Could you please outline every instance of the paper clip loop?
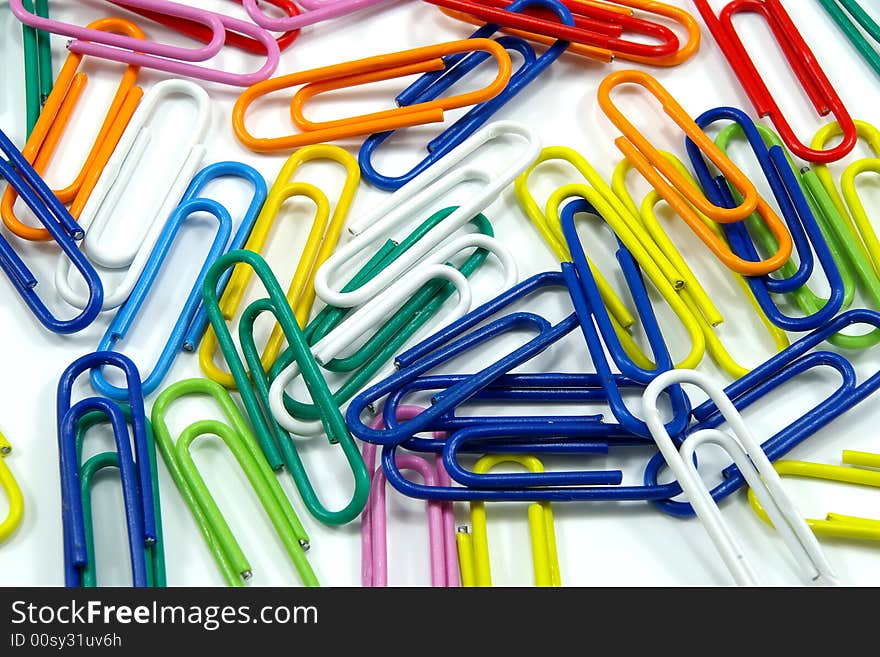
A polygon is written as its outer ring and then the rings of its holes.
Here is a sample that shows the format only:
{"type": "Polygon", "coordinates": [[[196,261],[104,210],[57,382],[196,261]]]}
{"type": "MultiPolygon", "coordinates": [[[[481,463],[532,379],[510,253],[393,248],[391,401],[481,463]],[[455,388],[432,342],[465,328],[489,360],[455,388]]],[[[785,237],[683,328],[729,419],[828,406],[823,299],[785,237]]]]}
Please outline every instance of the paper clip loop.
{"type": "Polygon", "coordinates": [[[11,470],[4,460],[12,453],[12,446],[6,437],[0,432],[0,487],[5,493],[8,503],[8,511],[5,518],[0,523],[0,544],[9,539],[19,526],[22,520],[24,512],[24,498],[21,490],[11,470]]]}
{"type": "MultiPolygon", "coordinates": [[[[130,65],[124,73],[106,117],[77,177],[68,187],[53,191],[62,203],[72,204],[70,212],[75,219],[79,216],[105,166],[136,109],[144,93],[136,84],[138,69],[130,65]]],[[[82,55],[70,54],[56,79],[54,88],[48,98],[21,154],[43,175],[56,151],[58,144],[88,82],[87,74],[76,72],[83,59],[82,55]]],[[[7,228],[17,236],[27,240],[40,241],[51,240],[51,235],[44,229],[31,227],[21,222],[14,214],[14,204],[17,198],[13,189],[6,188],[0,204],[0,213],[7,228]]],[[[106,18],[92,23],[90,28],[127,34],[135,38],[146,39],[144,34],[135,24],[119,19],[106,18]]]]}
{"type": "Polygon", "coordinates": [[[741,586],[757,585],[757,577],[730,527],[725,523],[719,507],[697,471],[694,459],[697,447],[707,444],[717,445],[729,454],[766,510],[801,570],[805,581],[825,585],[836,585],[837,579],[815,537],[784,490],[781,480],[725,391],[716,385],[710,377],[692,370],[676,370],[660,374],[645,390],[643,404],[647,423],[660,451],[737,584],[741,586]],[[679,448],[666,430],[657,406],[658,396],[668,385],[695,384],[707,393],[731,428],[731,432],[710,428],[689,432],[679,448]]]}
{"type": "MultiPolygon", "coordinates": [[[[880,488],[880,455],[869,453],[845,450],[842,459],[843,465],[831,465],[787,460],[777,461],[773,466],[779,475],[852,484],[880,488]]],[[[824,536],[854,540],[880,541],[880,520],[861,518],[835,513],[828,513],[825,519],[807,519],[807,524],[817,536],[824,536]]],[[[749,489],[749,500],[755,512],[766,522],[772,525],[772,521],[754,492],[749,489]]]]}
{"type": "Polygon", "coordinates": [[[21,22],[34,28],[74,39],[67,47],[71,52],[152,69],[183,76],[240,87],[246,87],[270,77],[276,71],[280,58],[279,46],[271,34],[249,22],[213,12],[166,0],[125,0],[124,5],[134,10],[144,9],[199,23],[212,31],[211,41],[199,48],[180,47],[137,39],[41,17],[24,9],[23,0],[10,0],[10,8],[21,22]],[[226,43],[227,30],[251,37],[263,46],[261,54],[265,53],[266,62],[254,73],[235,73],[194,64],[189,62],[204,62],[218,53],[226,43]]]}
{"type": "Polygon", "coordinates": [[[277,479],[265,459],[245,419],[227,391],[219,384],[206,379],[187,379],[169,386],[158,397],[152,411],[152,418],[160,451],[177,488],[190,510],[228,586],[239,587],[252,577],[253,570],[196,467],[190,451],[192,443],[203,436],[215,436],[222,440],[240,465],[285,548],[304,585],[318,587],[318,581],[306,557],[310,545],[308,536],[277,479]],[[225,417],[225,422],[209,420],[195,422],[184,429],[177,440],[173,439],[167,421],[168,408],[178,400],[190,396],[207,396],[214,399],[225,417]]]}
{"type": "MultiPolygon", "coordinates": [[[[245,245],[237,247],[258,253],[263,251],[271,230],[284,203],[293,197],[303,197],[312,201],[316,207],[315,216],[306,244],[287,292],[288,304],[301,326],[306,324],[315,300],[314,279],[316,272],[333,251],[337,243],[359,184],[360,176],[356,161],[347,151],[336,146],[324,144],[305,147],[292,154],[284,164],[270,190],[255,222],[245,245]],[[294,174],[302,164],[318,160],[326,160],[338,163],[345,169],[346,179],[331,216],[330,202],[321,190],[311,184],[292,181],[294,174]]],[[[221,313],[227,321],[231,321],[241,305],[254,272],[251,267],[243,265],[223,273],[219,281],[227,281],[219,301],[221,313]]],[[[207,377],[231,389],[237,387],[233,375],[223,370],[215,361],[218,340],[213,328],[209,327],[199,350],[199,365],[207,377]]],[[[262,370],[267,373],[277,359],[284,342],[281,326],[276,323],[261,356],[262,370]]]]}
{"type": "Polygon", "coordinates": [[[328,305],[348,308],[363,305],[385,291],[390,285],[427,259],[438,263],[438,245],[454,254],[464,245],[491,249],[494,243],[486,236],[469,235],[450,243],[444,243],[452,234],[491,204],[538,156],[540,145],[538,138],[532,130],[521,124],[508,121],[500,121],[489,124],[475,133],[441,160],[394,193],[355,226],[349,226],[349,230],[355,237],[332,254],[316,274],[315,283],[316,294],[328,305]],[[472,195],[453,212],[429,231],[411,248],[390,264],[380,273],[353,290],[344,291],[344,284],[337,282],[343,269],[365,251],[382,245],[392,231],[428,205],[456,187],[469,182],[482,184],[480,192],[472,195]],[[462,163],[485,144],[508,136],[521,137],[526,147],[503,169],[489,173],[486,167],[462,163]]]}
{"type": "Polygon", "coordinates": [[[857,136],[854,124],[845,106],[819,64],[817,59],[779,0],[731,0],[717,16],[707,0],[693,0],[704,21],[751,101],[759,118],[769,117],[782,140],[795,155],[808,162],[829,163],[842,159],[855,148],[857,136]],[[820,116],[832,114],[843,128],[843,141],[828,150],[817,150],[801,142],[766,85],[733,25],[733,17],[740,13],[754,13],[760,15],[771,30],[785,57],[820,116]]]}
{"type": "Polygon", "coordinates": [[[259,254],[244,249],[222,255],[210,268],[203,287],[203,300],[211,323],[242,398],[261,447],[272,469],[278,470],[283,463],[290,471],[305,505],[315,518],[326,524],[337,525],[349,522],[358,516],[365,506],[369,493],[369,475],[360,453],[331,394],[281,288],[270,268],[259,254]],[[330,511],[320,501],[305,470],[292,438],[281,430],[268,410],[269,381],[261,369],[260,357],[254,341],[254,322],[265,312],[271,313],[282,329],[284,336],[296,355],[305,382],[314,401],[322,410],[322,421],[330,443],[341,447],[352,471],[354,486],[351,500],[342,510],[330,511]],[[239,324],[239,337],[245,361],[239,356],[219,305],[217,282],[222,273],[240,263],[245,263],[252,268],[265,287],[269,297],[254,302],[245,309],[239,324]]]}
{"type": "MultiPolygon", "coordinates": [[[[520,53],[524,61],[512,76],[506,88],[492,99],[478,104],[427,144],[428,155],[408,172],[395,176],[387,176],[378,172],[372,162],[376,149],[394,133],[390,131],[370,135],[361,146],[358,157],[363,177],[374,186],[387,191],[394,191],[434,164],[486,122],[510,100],[535,80],[566,51],[568,41],[556,41],[538,57],[531,45],[523,39],[508,36],[495,39],[507,49],[520,53]]],[[[486,58],[485,54],[476,52],[466,55],[456,55],[444,58],[444,70],[424,74],[396,97],[395,101],[400,106],[410,106],[416,103],[432,101],[476,68],[486,58]]],[[[519,11],[531,6],[540,6],[553,12],[561,21],[571,24],[571,13],[557,0],[515,0],[505,11],[519,11]]],[[[497,25],[484,25],[468,38],[487,38],[497,31],[497,25]]]]}
{"type": "Polygon", "coordinates": [[[95,567],[90,562],[81,480],[82,476],[76,436],[80,421],[91,412],[101,412],[112,424],[123,491],[129,535],[129,544],[134,587],[150,586],[145,551],[161,548],[159,524],[155,511],[155,500],[160,492],[153,485],[154,446],[148,434],[138,370],[132,361],[118,353],[95,352],[77,359],[63,373],[58,384],[57,401],[58,427],[64,536],[65,580],[67,586],[83,586],[83,570],[95,567]],[[127,381],[131,428],[129,432],[126,414],[116,402],[100,397],[89,397],[72,405],[72,388],[77,378],[85,371],[102,366],[115,366],[124,373],[127,381]]]}
{"type": "Polygon", "coordinates": [[[445,111],[477,104],[494,98],[508,86],[512,71],[512,60],[502,45],[489,39],[466,39],[352,61],[276,77],[251,86],[240,95],[233,108],[232,123],[235,135],[243,145],[256,152],[271,152],[293,149],[307,145],[394,130],[443,120],[445,111]],[[465,52],[484,52],[496,60],[498,68],[495,78],[482,89],[411,105],[348,118],[321,122],[311,122],[302,115],[303,104],[314,96],[325,92],[394,78],[415,73],[444,70],[444,57],[465,52]],[[291,119],[302,132],[279,137],[254,137],[245,125],[247,110],[255,100],[268,94],[302,85],[291,100],[291,119]]]}
{"type": "MultiPolygon", "coordinates": [[[[457,545],[461,567],[462,585],[466,587],[492,587],[485,503],[480,501],[471,501],[470,506],[472,533],[468,533],[467,526],[459,526],[457,534],[457,545]]],[[[535,585],[539,587],[562,587],[552,510],[550,502],[532,502],[528,508],[528,515],[532,552],[535,585]]],[[[474,467],[474,472],[485,473],[500,464],[509,463],[519,464],[531,472],[544,472],[543,464],[535,456],[515,455],[488,455],[479,459],[474,467]]]]}
{"type": "MultiPolygon", "coordinates": [[[[189,182],[197,172],[205,153],[204,141],[210,122],[210,99],[205,90],[192,82],[181,80],[167,80],[158,83],[146,94],[101,175],[80,217],[80,224],[86,233],[83,249],[93,263],[109,269],[127,269],[127,274],[112,292],[105,294],[102,310],[109,310],[120,306],[130,295],[162,230],[164,221],[179,203],[189,182]],[[167,163],[165,174],[166,189],[158,191],[141,229],[129,247],[124,248],[105,237],[108,227],[120,219],[120,204],[135,172],[144,160],[146,149],[156,136],[149,121],[158,114],[163,99],[175,95],[186,97],[194,102],[197,114],[192,129],[187,132],[187,138],[175,151],[182,154],[176,161],[167,163]]],[[[56,270],[55,282],[61,296],[74,307],[82,308],[85,302],[81,294],[71,286],[68,280],[69,265],[61,262],[56,270]]]]}
{"type": "Polygon", "coordinates": [[[67,258],[59,261],[66,264],[69,272],[71,262],[88,285],[88,295],[84,297],[81,312],[73,319],[63,320],[56,318],[34,290],[39,283],[6,239],[0,236],[0,266],[9,278],[13,286],[38,320],[50,331],[61,334],[75,333],[89,326],[101,311],[104,295],[100,277],[77,246],[76,242],[84,237],[82,229],[4,133],[0,130],[0,150],[7,158],[0,157],[0,179],[5,179],[11,188],[16,191],[51,235],[67,258]]]}
{"type": "Polygon", "coordinates": [[[669,93],[655,78],[641,71],[620,71],[607,76],[600,85],[598,95],[603,111],[624,136],[617,138],[614,142],[624,155],[650,184],[656,189],[693,231],[722,262],[739,274],[752,276],[768,274],[780,268],[791,255],[792,243],[783,223],[775,216],[767,217],[772,232],[778,237],[780,244],[778,251],[773,257],[759,263],[746,261],[739,257],[705,225],[698,213],[722,224],[744,220],[756,210],[761,199],[751,181],[723,154],[669,93]],[[644,88],[662,104],[664,110],[717,168],[727,181],[736,188],[743,200],[736,208],[720,207],[709,199],[671,164],[658,149],[650,143],[613,103],[610,93],[618,86],[629,83],[636,84],[644,88]]]}
{"type": "MultiPolygon", "coordinates": [[[[362,572],[362,586],[367,587],[387,587],[388,561],[387,556],[386,479],[381,465],[376,466],[376,446],[366,442],[363,446],[363,456],[365,463],[372,474],[370,498],[361,518],[362,572]]],[[[430,550],[431,585],[435,587],[459,587],[458,560],[455,543],[455,514],[451,503],[428,501],[427,506],[430,550]]],[[[411,454],[397,456],[397,463],[400,468],[418,473],[427,485],[451,485],[438,455],[433,466],[427,459],[411,454]]],[[[423,408],[411,406],[401,406],[396,410],[400,419],[420,413],[423,408]]],[[[384,419],[380,413],[374,421],[374,426],[382,426],[384,419]]]]}

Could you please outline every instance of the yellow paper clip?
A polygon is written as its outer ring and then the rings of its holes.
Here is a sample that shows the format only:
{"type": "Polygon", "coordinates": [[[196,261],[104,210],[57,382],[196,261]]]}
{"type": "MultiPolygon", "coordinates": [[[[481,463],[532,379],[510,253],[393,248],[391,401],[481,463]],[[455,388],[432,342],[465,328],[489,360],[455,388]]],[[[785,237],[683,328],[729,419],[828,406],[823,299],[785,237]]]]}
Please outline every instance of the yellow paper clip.
{"type": "MultiPolygon", "coordinates": [[[[477,501],[470,503],[472,534],[463,526],[458,528],[457,541],[462,583],[463,587],[488,587],[492,586],[485,503],[477,501]]],[[[528,514],[534,570],[535,585],[539,587],[560,587],[561,580],[552,510],[549,502],[536,502],[529,505],[528,514]]],[[[478,460],[473,469],[474,474],[485,474],[500,464],[512,463],[521,465],[531,472],[544,472],[543,463],[533,455],[485,455],[478,460]]]]}
{"type": "MultiPolygon", "coordinates": [[[[845,465],[831,465],[789,460],[782,460],[775,463],[774,468],[782,476],[790,476],[880,488],[880,460],[880,454],[845,450],[841,462],[845,465]]],[[[833,513],[828,513],[825,519],[807,519],[807,523],[816,535],[855,540],[880,541],[880,519],[868,519],[833,513]]],[[[749,500],[756,513],[768,524],[772,524],[764,509],[750,489],[749,500]]]]}
{"type": "Polygon", "coordinates": [[[0,543],[2,543],[12,535],[21,523],[24,510],[24,501],[22,493],[11,471],[5,462],[5,458],[11,453],[12,447],[8,440],[0,433],[0,487],[5,491],[9,505],[7,516],[0,524],[0,543]]]}

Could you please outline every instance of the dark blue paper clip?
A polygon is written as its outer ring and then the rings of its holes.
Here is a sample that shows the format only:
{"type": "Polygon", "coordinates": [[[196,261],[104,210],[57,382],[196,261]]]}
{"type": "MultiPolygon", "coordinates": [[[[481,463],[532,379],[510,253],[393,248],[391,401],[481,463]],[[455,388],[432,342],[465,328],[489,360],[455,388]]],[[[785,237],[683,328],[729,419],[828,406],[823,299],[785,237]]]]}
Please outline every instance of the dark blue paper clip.
{"type": "MultiPolygon", "coordinates": [[[[646,370],[640,367],[629,357],[616,334],[609,314],[601,296],[575,225],[575,216],[581,212],[598,213],[585,199],[574,199],[561,210],[560,217],[563,233],[573,261],[560,265],[593,363],[615,417],[625,430],[647,439],[651,435],[644,421],[634,415],[626,405],[605,353],[606,348],[612,360],[626,378],[635,383],[648,385],[658,373],[674,369],[674,364],[663,337],[638,265],[630,253],[619,240],[616,255],[643,325],[656,365],[656,370],[646,370]]],[[[669,391],[673,415],[667,426],[670,435],[679,435],[685,430],[690,420],[690,402],[680,386],[670,386],[669,391]]]]}
{"type": "MultiPolygon", "coordinates": [[[[221,162],[206,167],[193,179],[182,201],[168,219],[130,296],[117,312],[101,340],[98,350],[111,351],[124,338],[134,322],[164,264],[170,250],[184,223],[198,213],[204,213],[217,219],[218,228],[209,252],[169,337],[150,374],[143,379],[142,390],[144,397],[154,392],[166,377],[180,351],[191,351],[199,342],[206,327],[199,322],[208,322],[202,302],[201,288],[209,266],[223,253],[238,248],[246,242],[266,197],[267,189],[262,175],[250,166],[234,162],[221,162]],[[213,180],[222,177],[239,177],[252,183],[254,187],[254,195],[233,239],[231,245],[227,247],[232,229],[232,221],[227,209],[215,201],[201,196],[202,190],[213,180]]],[[[91,372],[91,384],[101,394],[116,400],[123,400],[129,392],[108,382],[100,368],[91,372]]],[[[219,286],[221,294],[230,274],[225,271],[225,279],[221,278],[219,286]]]]}
{"type": "Polygon", "coordinates": [[[384,446],[382,454],[382,463],[388,482],[403,494],[418,499],[457,501],[644,501],[667,499],[669,492],[679,489],[676,483],[633,486],[622,486],[623,474],[618,470],[596,471],[553,472],[535,474],[496,474],[478,475],[462,467],[457,460],[457,453],[468,451],[468,443],[479,442],[487,453],[510,453],[518,448],[521,453],[584,455],[608,453],[610,445],[593,437],[591,428],[578,421],[565,421],[557,424],[543,423],[489,424],[466,428],[454,433],[444,441],[443,458],[452,478],[471,487],[428,486],[408,480],[396,465],[396,445],[384,446]]]}
{"type": "MultiPolygon", "coordinates": [[[[544,351],[579,327],[577,315],[573,313],[555,325],[535,313],[515,312],[487,322],[493,316],[505,308],[537,291],[555,287],[567,288],[564,276],[558,272],[544,272],[530,278],[473,311],[397,357],[398,372],[365,390],[352,400],[346,416],[349,429],[360,439],[380,445],[397,445],[405,442],[408,448],[420,444],[410,442],[415,434],[444,427],[455,428],[454,410],[467,401],[491,394],[511,371],[544,351]],[[409,386],[419,387],[418,381],[430,371],[448,361],[501,335],[520,330],[535,332],[537,336],[480,372],[458,378],[436,396],[432,405],[414,418],[399,422],[394,417],[395,413],[386,413],[386,428],[372,429],[361,417],[368,408],[375,408],[380,399],[387,396],[386,404],[396,407],[401,401],[409,386]]],[[[609,375],[597,378],[604,391],[603,400],[610,404],[614,418],[631,417],[620,393],[621,387],[630,387],[633,382],[623,376],[611,374],[602,354],[609,375]]],[[[578,418],[581,423],[595,420],[594,432],[630,441],[634,433],[627,428],[604,423],[601,416],[578,418]]],[[[683,393],[679,398],[671,397],[674,414],[670,429],[679,433],[688,425],[690,407],[683,393]]],[[[546,391],[529,393],[533,402],[541,394],[548,401],[558,401],[553,397],[561,377],[581,375],[543,374],[531,379],[531,386],[542,376],[546,391]]],[[[572,420],[571,416],[550,416],[539,419],[549,423],[572,420]]],[[[497,424],[497,418],[485,418],[484,423],[497,424]]],[[[584,384],[583,378],[569,383],[584,384]]],[[[581,391],[570,393],[574,395],[586,394],[581,391]]]]}
{"type": "Polygon", "coordinates": [[[90,566],[87,533],[83,513],[83,502],[76,435],[80,419],[92,412],[100,412],[108,418],[112,426],[118,458],[128,529],[133,586],[142,587],[149,584],[145,550],[155,544],[159,537],[153,497],[159,494],[153,487],[151,464],[156,462],[153,446],[147,435],[145,414],[138,370],[132,361],[123,355],[111,352],[96,352],[79,358],[64,371],[58,385],[56,407],[62,502],[62,519],[64,536],[65,580],[67,586],[82,586],[82,570],[90,566]],[[102,366],[117,366],[126,376],[130,410],[131,436],[128,427],[126,413],[112,400],[92,396],[71,405],[73,384],[84,371],[102,366]]]}
{"type": "Polygon", "coordinates": [[[80,314],[69,320],[62,320],[55,317],[36,293],[37,280],[6,239],[0,236],[0,266],[9,278],[12,284],[36,317],[48,330],[60,334],[76,333],[88,327],[100,313],[103,302],[103,288],[98,274],[75,244],[84,238],[83,230],[7,136],[0,129],[0,149],[7,159],[0,157],[0,178],[5,179],[35,215],[82,276],[89,289],[88,301],[80,314]]]}
{"type": "MultiPolygon", "coordinates": [[[[843,281],[832,254],[783,148],[777,144],[768,147],[751,118],[738,109],[727,106],[706,111],[695,120],[703,130],[715,121],[730,120],[740,126],[764,173],[791,235],[799,258],[798,270],[787,278],[774,278],[769,275],[760,277],[745,277],[764,314],[775,324],[785,330],[796,332],[811,331],[821,326],[841,310],[846,295],[843,281]],[[799,289],[807,283],[814,270],[814,250],[830,286],[831,293],[827,302],[820,311],[806,317],[792,317],[783,313],[772,300],[770,293],[787,293],[799,289]]],[[[722,176],[714,177],[697,145],[687,138],[686,148],[701,185],[709,199],[718,206],[732,208],[738,205],[731,188],[722,176]]],[[[743,221],[722,225],[734,252],[741,258],[757,261],[761,259],[743,221]]]]}
{"type": "MultiPolygon", "coordinates": [[[[522,38],[510,36],[503,36],[495,40],[508,50],[518,52],[524,61],[510,79],[504,90],[493,98],[475,106],[427,145],[428,155],[407,173],[397,176],[384,176],[373,167],[372,158],[376,149],[396,131],[388,131],[370,135],[360,148],[358,159],[363,178],[376,187],[386,191],[394,191],[406,184],[456,147],[487,121],[508,102],[538,77],[565,52],[569,45],[567,41],[557,40],[541,56],[537,56],[532,46],[522,38]]],[[[444,57],[444,69],[424,74],[395,98],[396,104],[403,107],[434,100],[488,58],[486,53],[470,53],[444,57]]],[[[564,25],[575,25],[570,11],[557,0],[515,0],[504,9],[511,12],[519,12],[529,7],[541,7],[553,12],[564,25]]],[[[497,24],[486,24],[468,38],[488,38],[501,28],[497,24]]]]}
{"type": "MultiPolygon", "coordinates": [[[[768,393],[808,370],[818,367],[830,367],[841,375],[841,383],[837,390],[816,406],[763,443],[762,448],[771,461],[778,460],[815,433],[880,389],[880,370],[860,384],[853,365],[840,354],[824,351],[809,352],[836,333],[851,325],[866,324],[875,328],[880,327],[880,313],[865,308],[843,312],[826,325],[801,339],[726,388],[725,392],[740,411],[763,399],[768,393]]],[[[722,471],[723,481],[710,492],[716,501],[721,501],[747,484],[736,466],[732,465],[722,471]]],[[[692,413],[697,422],[688,432],[721,426],[724,420],[714,403],[709,401],[696,408],[692,413]]],[[[667,499],[656,503],[661,510],[672,515],[685,517],[693,515],[691,504],[667,499]]],[[[655,485],[665,465],[662,455],[658,453],[649,463],[644,478],[646,485],[655,485]]]]}

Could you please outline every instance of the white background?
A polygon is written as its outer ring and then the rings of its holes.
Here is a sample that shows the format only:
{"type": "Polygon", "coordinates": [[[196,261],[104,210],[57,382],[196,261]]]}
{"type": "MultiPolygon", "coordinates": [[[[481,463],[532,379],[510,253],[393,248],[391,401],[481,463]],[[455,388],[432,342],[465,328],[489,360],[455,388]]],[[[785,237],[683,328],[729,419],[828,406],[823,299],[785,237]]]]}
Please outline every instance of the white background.
{"type": "MultiPolygon", "coordinates": [[[[58,376],[73,359],[95,348],[111,316],[107,314],[82,334],[60,338],[40,328],[7,282],[0,283],[0,346],[5,376],[0,377],[0,425],[16,449],[7,460],[24,490],[27,514],[18,532],[0,548],[0,585],[62,584],[63,571],[54,399],[58,376]]],[[[563,582],[568,585],[728,585],[732,581],[697,521],[669,518],[644,503],[608,504],[575,503],[554,505],[563,582]]],[[[620,157],[612,142],[616,134],[595,101],[597,85],[608,72],[628,66],[624,61],[605,66],[567,55],[496,116],[523,121],[538,130],[544,145],[569,145],[584,154],[607,179],[620,157]]],[[[423,2],[401,2],[307,29],[283,56],[279,74],[468,36],[472,30],[423,2]]],[[[196,458],[253,566],[255,585],[298,585],[297,576],[231,457],[209,439],[196,446],[196,458]]],[[[121,347],[146,371],[170,328],[198,267],[196,252],[202,253],[210,228],[197,222],[185,232],[138,323],[121,347]]],[[[814,1],[785,3],[855,117],[871,120],[880,100],[876,77],[847,44],[814,1]]],[[[772,346],[725,273],[680,223],[665,217],[669,229],[728,319],[720,333],[744,364],[755,365],[770,355],[772,346]]],[[[220,574],[162,464],[160,472],[169,585],[222,585],[220,574]]],[[[706,34],[698,56],[679,68],[652,70],[692,115],[725,103],[752,110],[711,38],[706,34]]],[[[94,135],[122,66],[91,61],[84,66],[92,81],[47,177],[54,186],[68,183],[94,135]]],[[[288,475],[280,477],[312,538],[311,562],[323,585],[360,585],[359,522],[333,529],[314,522],[301,506],[288,475]]],[[[389,494],[390,584],[423,585],[428,581],[427,544],[423,503],[389,494]]],[[[100,584],[121,585],[129,581],[125,528],[116,473],[100,475],[93,492],[100,584]]],[[[531,585],[532,577],[524,507],[504,503],[489,510],[493,574],[497,585],[531,585]]],[[[764,583],[793,584],[800,580],[779,539],[752,513],[742,492],[722,505],[725,517],[742,540],[764,583]]],[[[143,220],[143,203],[161,186],[161,162],[173,152],[188,115],[186,105],[171,101],[159,118],[161,137],[118,210],[119,240],[143,220]]],[[[746,42],[800,133],[807,141],[819,124],[758,19],[745,18],[746,42]]],[[[791,457],[837,464],[843,449],[879,450],[873,399],[797,447],[791,457]]],[[[746,414],[762,441],[835,388],[834,377],[813,373],[789,385],[746,414]]],[[[502,241],[516,253],[521,278],[558,266],[509,194],[486,211],[502,241]]],[[[234,141],[229,115],[238,90],[206,85],[215,102],[205,164],[227,159],[252,163],[271,184],[285,157],[252,154],[234,141]]],[[[827,510],[876,517],[877,492],[789,479],[786,484],[807,517],[822,517],[827,510]]],[[[19,31],[1,4],[4,90],[0,97],[3,124],[20,144],[23,119],[19,31]]],[[[330,508],[348,500],[350,476],[339,451],[319,440],[301,445],[306,463],[330,508]]],[[[267,255],[282,282],[290,279],[310,222],[309,205],[292,201],[274,235],[267,255]]],[[[829,558],[846,584],[880,584],[876,545],[823,541],[829,558]]],[[[405,79],[334,95],[309,107],[310,116],[342,116],[388,106],[405,79]]],[[[684,156],[681,134],[643,95],[621,91],[616,98],[660,146],[684,156]]],[[[639,483],[650,451],[630,449],[582,462],[547,462],[547,467],[623,469],[626,483],[639,483]]],[[[381,170],[398,171],[422,157],[424,144],[438,126],[407,130],[378,158],[381,170]]],[[[589,371],[591,367],[579,334],[527,365],[530,371],[589,371]]],[[[57,254],[51,247],[13,241],[39,277],[41,295],[59,309],[50,280],[57,254]]],[[[54,17],[82,24],[104,15],[125,13],[105,3],[58,0],[52,3],[54,17]]],[[[251,126],[263,135],[288,130],[283,99],[254,111],[251,126]]],[[[608,234],[590,227],[584,229],[591,255],[615,282],[608,234]]],[[[333,199],[340,182],[334,167],[308,166],[301,177],[319,185],[333,199]]],[[[199,401],[179,405],[171,418],[174,432],[212,412],[199,401]]],[[[572,175],[553,169],[532,179],[536,195],[543,198],[572,175]]],[[[477,302],[492,298],[500,280],[490,265],[475,278],[477,302]]],[[[680,358],[688,351],[676,322],[658,305],[672,352],[680,358]]],[[[195,355],[181,353],[165,384],[200,374],[195,355]]],[[[215,63],[228,69],[255,70],[256,58],[225,50],[215,63]]],[[[358,218],[385,194],[362,184],[351,215],[358,218]]],[[[560,295],[532,307],[560,319],[571,309],[560,295]]],[[[236,212],[246,200],[235,182],[215,193],[236,212]]],[[[878,367],[877,353],[854,355],[860,373],[868,377],[878,367]]],[[[86,455],[109,448],[111,439],[98,431],[87,440],[86,455]]],[[[235,2],[200,0],[195,5],[243,15],[235,2]]],[[[717,473],[723,460],[710,453],[701,458],[701,471],[717,473]]],[[[867,207],[880,207],[873,180],[864,185],[867,207]]],[[[165,30],[141,20],[150,37],[176,40],[165,30]]],[[[53,39],[56,73],[65,55],[63,37],[53,39]]],[[[145,89],[165,76],[144,70],[139,78],[145,89]]],[[[632,177],[632,188],[641,200],[646,185],[632,177]]],[[[728,383],[707,358],[702,368],[728,383]]],[[[567,408],[559,411],[584,415],[601,409],[567,408]]],[[[755,164],[738,152],[737,161],[752,172],[755,164]]],[[[501,166],[505,157],[497,152],[486,166],[501,166]]],[[[457,506],[458,522],[466,522],[467,507],[457,506]]],[[[470,362],[450,369],[465,372],[480,363],[470,362]]],[[[357,142],[342,143],[356,154],[357,142]]],[[[819,272],[816,291],[825,284],[819,272]]],[[[0,518],[6,511],[0,495],[0,518]]]]}

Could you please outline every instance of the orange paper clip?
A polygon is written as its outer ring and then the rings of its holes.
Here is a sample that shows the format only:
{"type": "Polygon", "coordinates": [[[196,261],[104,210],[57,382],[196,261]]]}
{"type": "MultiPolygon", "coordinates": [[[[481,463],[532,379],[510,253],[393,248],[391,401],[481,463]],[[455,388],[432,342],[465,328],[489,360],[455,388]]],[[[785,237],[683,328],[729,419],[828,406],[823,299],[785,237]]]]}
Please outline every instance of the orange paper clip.
{"type": "Polygon", "coordinates": [[[714,144],[710,138],[690,117],[675,99],[654,77],[642,71],[626,70],[611,74],[599,85],[598,98],[602,110],[623,135],[615,140],[615,144],[633,165],[673,208],[692,230],[724,264],[737,273],[748,276],[762,276],[778,270],[790,257],[793,245],[786,227],[775,213],[762,213],[763,218],[780,243],[777,252],[768,259],[757,262],[742,259],[733,252],[728,244],[711,231],[700,217],[699,212],[718,223],[731,223],[740,221],[766,206],[748,177],[714,144]],[[707,159],[713,163],[724,177],[741,195],[742,201],[736,208],[723,208],[712,203],[697,186],[673,166],[670,162],[624,115],[611,100],[611,92],[622,84],[635,84],[644,88],[662,104],[664,111],[699,148],[707,159]]]}
{"type": "Polygon", "coordinates": [[[503,46],[490,39],[466,39],[357,60],[277,77],[254,85],[245,90],[237,100],[233,110],[233,130],[241,143],[255,152],[270,152],[294,149],[302,146],[443,121],[445,111],[477,104],[493,98],[507,86],[512,72],[512,63],[509,55],[503,46]],[[431,101],[347,118],[322,122],[311,122],[302,115],[302,108],[306,101],[323,92],[420,73],[444,70],[444,56],[474,51],[484,51],[497,61],[498,71],[493,81],[481,89],[431,101]],[[255,100],[269,93],[302,85],[291,101],[291,119],[303,132],[279,137],[264,138],[254,137],[245,126],[246,112],[255,100]]]}
{"type": "MultiPolygon", "coordinates": [[[[140,101],[144,91],[136,85],[139,67],[127,66],[100,130],[75,180],[65,188],[53,191],[62,203],[70,205],[71,216],[77,219],[140,101]]],[[[41,176],[48,167],[72,115],[88,82],[88,75],[77,71],[83,58],[82,54],[72,53],[67,57],[22,154],[41,176]]],[[[53,239],[47,230],[22,223],[14,214],[14,205],[19,195],[8,185],[0,202],[0,216],[8,229],[21,238],[33,241],[45,241],[53,239]]],[[[138,39],[146,39],[146,35],[138,26],[126,20],[117,18],[105,18],[90,23],[89,28],[123,35],[138,39]]]]}

